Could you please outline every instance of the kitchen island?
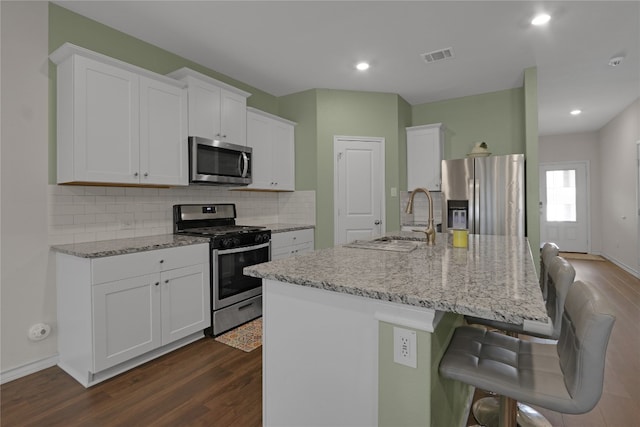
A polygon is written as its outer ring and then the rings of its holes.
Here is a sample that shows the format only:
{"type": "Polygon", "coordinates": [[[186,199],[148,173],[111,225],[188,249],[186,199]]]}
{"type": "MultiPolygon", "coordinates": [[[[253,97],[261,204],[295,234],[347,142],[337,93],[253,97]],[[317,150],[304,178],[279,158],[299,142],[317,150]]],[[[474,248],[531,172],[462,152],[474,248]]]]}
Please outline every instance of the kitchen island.
{"type": "Polygon", "coordinates": [[[426,246],[423,233],[395,232],[387,238],[415,242],[415,248],[406,245],[382,245],[377,249],[341,246],[246,268],[244,274],[263,278],[264,337],[263,342],[263,425],[463,425],[472,390],[462,384],[440,379],[437,368],[454,328],[462,322],[462,314],[514,323],[545,324],[547,317],[528,243],[524,238],[500,236],[469,236],[469,248],[453,248],[445,235],[438,233],[435,246],[426,246]],[[415,333],[416,368],[394,363],[394,333],[394,327],[415,333]]]}

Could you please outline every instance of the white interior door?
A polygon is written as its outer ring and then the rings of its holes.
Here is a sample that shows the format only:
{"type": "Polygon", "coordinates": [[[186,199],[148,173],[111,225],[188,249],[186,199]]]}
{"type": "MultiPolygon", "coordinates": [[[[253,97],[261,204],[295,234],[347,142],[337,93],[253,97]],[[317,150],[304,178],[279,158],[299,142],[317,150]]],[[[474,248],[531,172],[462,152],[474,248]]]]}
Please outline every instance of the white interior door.
{"type": "Polygon", "coordinates": [[[540,164],[540,231],[541,243],[548,242],[555,242],[563,252],[589,252],[589,243],[590,227],[588,191],[588,162],[568,162],[566,163],[552,163],[540,164]]]}
{"type": "Polygon", "coordinates": [[[334,137],[334,195],[335,211],[334,215],[335,233],[334,241],[336,245],[348,243],[357,240],[368,240],[381,236],[385,229],[384,220],[384,138],[364,138],[334,137]]]}

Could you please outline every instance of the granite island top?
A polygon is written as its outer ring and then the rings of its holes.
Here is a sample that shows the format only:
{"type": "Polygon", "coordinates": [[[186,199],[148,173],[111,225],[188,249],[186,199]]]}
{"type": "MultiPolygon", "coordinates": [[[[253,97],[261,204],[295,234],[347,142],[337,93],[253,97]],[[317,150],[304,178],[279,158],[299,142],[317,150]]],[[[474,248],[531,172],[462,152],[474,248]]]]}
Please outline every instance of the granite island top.
{"type": "Polygon", "coordinates": [[[211,241],[207,238],[169,234],[162,235],[128,238],[61,245],[55,245],[51,247],[55,251],[83,258],[97,258],[139,252],[204,243],[211,241]]]}
{"type": "Polygon", "coordinates": [[[526,238],[504,236],[469,235],[469,248],[453,248],[447,234],[438,233],[435,246],[427,246],[424,240],[424,234],[415,232],[392,232],[387,237],[419,241],[418,248],[409,252],[400,252],[338,246],[293,257],[247,267],[243,273],[250,276],[392,302],[519,324],[525,320],[547,322],[547,315],[528,243],[526,238]]]}

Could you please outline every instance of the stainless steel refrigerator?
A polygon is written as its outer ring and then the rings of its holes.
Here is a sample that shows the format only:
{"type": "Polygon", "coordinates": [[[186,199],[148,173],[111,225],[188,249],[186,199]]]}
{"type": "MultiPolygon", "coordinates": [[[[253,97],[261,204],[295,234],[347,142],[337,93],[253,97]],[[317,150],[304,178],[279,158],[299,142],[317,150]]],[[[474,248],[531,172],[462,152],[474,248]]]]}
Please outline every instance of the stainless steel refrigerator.
{"type": "Polygon", "coordinates": [[[472,234],[507,235],[524,236],[525,231],[524,206],[524,154],[478,157],[442,161],[442,232],[455,228],[466,228],[472,234]]]}

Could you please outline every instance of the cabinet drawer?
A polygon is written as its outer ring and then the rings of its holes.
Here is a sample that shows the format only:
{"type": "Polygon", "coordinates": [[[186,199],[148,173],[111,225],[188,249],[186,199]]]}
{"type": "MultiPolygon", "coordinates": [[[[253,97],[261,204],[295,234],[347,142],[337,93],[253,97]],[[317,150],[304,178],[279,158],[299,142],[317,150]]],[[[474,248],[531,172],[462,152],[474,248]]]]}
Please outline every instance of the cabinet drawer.
{"type": "Polygon", "coordinates": [[[185,266],[199,264],[208,264],[208,259],[209,244],[202,244],[173,248],[169,248],[93,259],[92,264],[92,284],[97,284],[164,271],[185,266]]]}
{"type": "Polygon", "coordinates": [[[204,244],[192,245],[173,248],[162,249],[156,252],[160,252],[163,260],[162,267],[162,271],[198,264],[204,264],[208,265],[209,261],[209,244],[205,243],[204,244]]]}
{"type": "Polygon", "coordinates": [[[314,238],[314,229],[302,229],[304,230],[299,230],[280,233],[273,233],[271,238],[272,242],[272,246],[274,249],[286,246],[309,242],[313,242],[314,238]]]}

